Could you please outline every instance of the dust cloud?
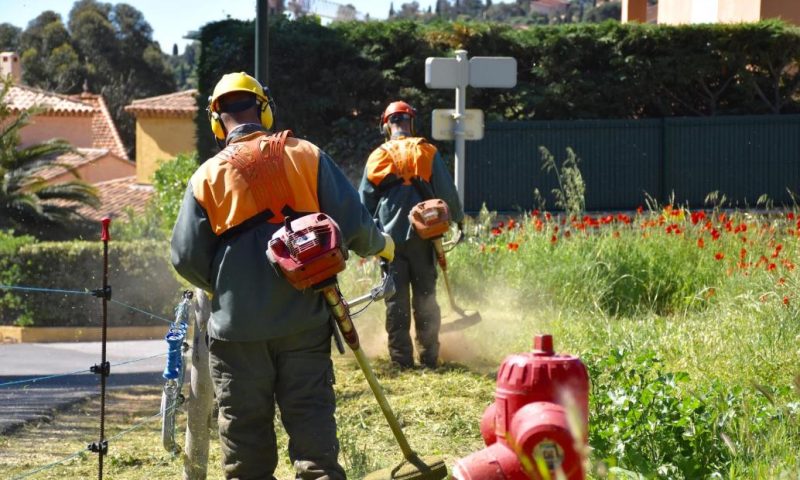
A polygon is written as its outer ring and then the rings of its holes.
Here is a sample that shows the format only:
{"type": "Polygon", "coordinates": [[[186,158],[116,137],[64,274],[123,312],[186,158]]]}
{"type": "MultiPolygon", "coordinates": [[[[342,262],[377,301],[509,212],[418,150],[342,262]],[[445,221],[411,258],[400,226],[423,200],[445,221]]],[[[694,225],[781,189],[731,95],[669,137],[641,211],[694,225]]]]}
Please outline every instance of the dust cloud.
{"type": "MultiPolygon", "coordinates": [[[[533,291],[513,291],[503,285],[493,285],[480,302],[472,303],[458,295],[457,285],[453,287],[456,305],[464,310],[466,317],[450,308],[444,285],[440,284],[437,290],[438,300],[442,313],[442,326],[440,334],[440,357],[443,362],[458,364],[479,372],[492,372],[507,355],[531,350],[533,335],[546,332],[544,328],[549,323],[547,309],[537,303],[538,293],[533,291]]],[[[385,328],[385,304],[381,301],[372,304],[353,319],[364,351],[369,358],[389,358],[385,328]]],[[[412,339],[415,334],[412,321],[412,339]]]]}

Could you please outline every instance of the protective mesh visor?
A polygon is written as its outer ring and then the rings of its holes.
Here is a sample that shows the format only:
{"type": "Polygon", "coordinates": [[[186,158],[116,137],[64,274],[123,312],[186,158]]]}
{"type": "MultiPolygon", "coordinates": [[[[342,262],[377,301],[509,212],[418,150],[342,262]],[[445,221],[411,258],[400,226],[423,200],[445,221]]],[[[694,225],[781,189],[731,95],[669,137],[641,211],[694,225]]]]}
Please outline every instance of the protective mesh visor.
{"type": "Polygon", "coordinates": [[[404,113],[395,113],[390,116],[388,120],[389,123],[395,124],[410,120],[411,118],[410,114],[404,113]]]}

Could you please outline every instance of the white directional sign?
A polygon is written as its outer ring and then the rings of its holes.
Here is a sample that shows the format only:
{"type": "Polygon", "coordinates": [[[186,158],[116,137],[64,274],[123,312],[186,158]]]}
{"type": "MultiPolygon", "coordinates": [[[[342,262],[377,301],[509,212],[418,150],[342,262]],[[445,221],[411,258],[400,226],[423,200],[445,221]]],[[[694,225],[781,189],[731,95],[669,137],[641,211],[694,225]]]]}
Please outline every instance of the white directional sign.
{"type": "Polygon", "coordinates": [[[466,85],[469,79],[468,66],[468,62],[464,61],[460,61],[456,58],[432,57],[427,57],[425,67],[425,83],[428,88],[437,89],[453,89],[462,85],[466,85]]]}
{"type": "Polygon", "coordinates": [[[479,88],[511,88],[516,85],[517,71],[517,63],[515,58],[511,57],[472,57],[469,61],[469,86],[479,88]]]}
{"type": "MultiPolygon", "coordinates": [[[[454,140],[455,114],[455,109],[434,109],[432,113],[432,137],[437,140],[454,140]]],[[[483,111],[479,109],[466,109],[464,116],[463,114],[464,126],[464,136],[465,140],[479,140],[483,138],[484,130],[484,118],[483,111]]]]}
{"type": "Polygon", "coordinates": [[[437,57],[427,57],[425,64],[425,83],[428,88],[439,89],[455,89],[455,110],[433,110],[432,138],[439,140],[453,139],[455,143],[455,183],[459,194],[459,198],[463,206],[465,140],[480,140],[483,136],[483,111],[475,109],[466,110],[466,86],[481,88],[510,88],[516,86],[517,62],[513,57],[475,57],[469,59],[465,50],[455,50],[455,58],[437,57]]]}

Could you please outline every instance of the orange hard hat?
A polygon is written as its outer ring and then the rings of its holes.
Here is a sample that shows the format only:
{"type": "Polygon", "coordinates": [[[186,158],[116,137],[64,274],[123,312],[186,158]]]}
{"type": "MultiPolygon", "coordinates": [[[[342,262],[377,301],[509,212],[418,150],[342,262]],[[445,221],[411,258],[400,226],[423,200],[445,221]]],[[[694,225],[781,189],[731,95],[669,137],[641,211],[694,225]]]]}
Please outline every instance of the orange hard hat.
{"type": "Polygon", "coordinates": [[[389,104],[383,113],[381,119],[381,125],[384,125],[389,119],[393,115],[399,113],[407,114],[413,119],[416,115],[416,110],[409,104],[403,101],[396,101],[389,104]]]}

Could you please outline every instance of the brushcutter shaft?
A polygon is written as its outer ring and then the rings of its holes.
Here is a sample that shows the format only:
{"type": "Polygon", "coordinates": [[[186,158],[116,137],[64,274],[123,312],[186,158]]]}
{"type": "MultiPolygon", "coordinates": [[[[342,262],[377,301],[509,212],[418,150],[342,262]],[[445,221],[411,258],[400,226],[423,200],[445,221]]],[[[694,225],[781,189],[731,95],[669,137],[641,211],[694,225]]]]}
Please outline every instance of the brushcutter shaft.
{"type": "Polygon", "coordinates": [[[372,369],[362,349],[359,347],[352,350],[354,355],[365,376],[368,383],[392,432],[400,447],[404,457],[408,460],[417,459],[417,455],[411,448],[400,426],[398,421],[387,400],[385,394],[372,369]]]}
{"type": "Polygon", "coordinates": [[[348,306],[338,288],[338,284],[334,283],[333,285],[323,287],[321,291],[333,315],[345,341],[352,350],[357,361],[399,445],[406,459],[416,458],[416,454],[411,448],[387,400],[384,392],[373,372],[363,351],[360,347],[359,339],[350,315],[348,306]]]}
{"type": "MultiPolygon", "coordinates": [[[[436,238],[432,239],[438,263],[446,278],[447,262],[443,244],[441,236],[436,238]]],[[[449,292],[449,286],[448,289],[449,292]]]]}
{"type": "Polygon", "coordinates": [[[350,316],[349,309],[338,289],[338,284],[334,283],[333,285],[323,287],[321,291],[339,328],[345,341],[349,347],[355,351],[360,348],[359,338],[350,316]]]}

